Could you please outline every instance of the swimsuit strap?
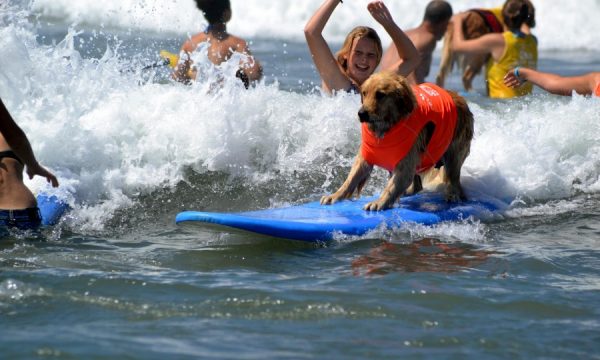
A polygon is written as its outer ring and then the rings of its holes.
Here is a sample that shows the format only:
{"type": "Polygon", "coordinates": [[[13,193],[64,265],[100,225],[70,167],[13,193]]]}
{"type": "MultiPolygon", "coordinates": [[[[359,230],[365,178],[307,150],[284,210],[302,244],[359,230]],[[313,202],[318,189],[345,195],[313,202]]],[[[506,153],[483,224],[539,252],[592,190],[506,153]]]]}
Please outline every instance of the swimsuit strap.
{"type": "Polygon", "coordinates": [[[0,154],[0,160],[3,158],[10,158],[14,159],[20,163],[22,166],[23,164],[23,163],[21,159],[11,150],[7,150],[5,151],[1,151],[0,154]]]}
{"type": "Polygon", "coordinates": [[[350,87],[346,89],[346,92],[349,93],[360,94],[360,87],[358,86],[353,82],[352,81],[350,87]]]}

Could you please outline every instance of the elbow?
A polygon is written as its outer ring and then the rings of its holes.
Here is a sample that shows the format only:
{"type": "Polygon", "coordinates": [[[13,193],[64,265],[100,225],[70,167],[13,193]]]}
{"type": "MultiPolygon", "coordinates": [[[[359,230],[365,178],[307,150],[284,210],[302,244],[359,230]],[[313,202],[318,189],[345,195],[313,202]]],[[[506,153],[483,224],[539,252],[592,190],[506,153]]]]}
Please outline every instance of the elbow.
{"type": "Polygon", "coordinates": [[[320,31],[319,31],[313,26],[309,24],[307,24],[304,29],[304,33],[305,37],[307,40],[315,38],[320,35],[320,31]]]}

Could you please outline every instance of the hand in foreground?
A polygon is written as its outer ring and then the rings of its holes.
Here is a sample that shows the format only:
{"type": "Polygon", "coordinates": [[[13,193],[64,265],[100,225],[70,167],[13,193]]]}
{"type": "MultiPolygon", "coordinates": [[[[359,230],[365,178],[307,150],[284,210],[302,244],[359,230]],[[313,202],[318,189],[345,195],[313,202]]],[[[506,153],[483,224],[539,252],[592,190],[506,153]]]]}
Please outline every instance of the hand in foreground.
{"type": "Polygon", "coordinates": [[[48,183],[52,183],[52,187],[58,187],[59,185],[58,181],[55,175],[54,175],[50,172],[37,163],[35,165],[31,166],[27,166],[27,170],[26,170],[29,177],[31,179],[36,175],[38,175],[46,178],[48,183]]]}
{"type": "Polygon", "coordinates": [[[510,69],[505,75],[503,79],[504,84],[508,87],[511,88],[515,88],[519,87],[522,83],[522,81],[517,72],[516,69],[510,69]]]}

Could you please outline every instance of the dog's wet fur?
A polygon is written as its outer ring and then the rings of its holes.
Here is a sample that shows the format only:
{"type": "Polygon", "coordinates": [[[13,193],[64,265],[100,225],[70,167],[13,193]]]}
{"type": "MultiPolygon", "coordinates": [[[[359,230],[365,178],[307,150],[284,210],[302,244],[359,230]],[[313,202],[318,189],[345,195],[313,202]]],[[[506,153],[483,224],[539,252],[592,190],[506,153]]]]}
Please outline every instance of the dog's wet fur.
{"type": "MultiPolygon", "coordinates": [[[[404,77],[390,72],[381,72],[373,75],[361,86],[362,105],[358,113],[360,121],[367,123],[370,130],[380,138],[397,123],[404,120],[413,112],[417,105],[414,93],[404,77]]],[[[452,141],[442,158],[444,175],[443,180],[446,186],[446,200],[454,202],[466,199],[465,195],[460,183],[460,176],[461,168],[470,151],[470,145],[473,135],[473,116],[464,98],[453,92],[448,90],[456,106],[457,112],[457,122],[452,141]]],[[[399,161],[392,172],[385,188],[378,200],[368,203],[364,209],[376,211],[390,208],[404,194],[415,194],[423,189],[420,175],[415,173],[420,161],[420,156],[425,150],[434,130],[433,126],[424,126],[406,157],[399,161]]],[[[365,161],[359,150],[348,177],[341,187],[333,194],[321,198],[321,204],[333,204],[339,200],[351,198],[355,194],[359,196],[374,167],[365,161]]]]}

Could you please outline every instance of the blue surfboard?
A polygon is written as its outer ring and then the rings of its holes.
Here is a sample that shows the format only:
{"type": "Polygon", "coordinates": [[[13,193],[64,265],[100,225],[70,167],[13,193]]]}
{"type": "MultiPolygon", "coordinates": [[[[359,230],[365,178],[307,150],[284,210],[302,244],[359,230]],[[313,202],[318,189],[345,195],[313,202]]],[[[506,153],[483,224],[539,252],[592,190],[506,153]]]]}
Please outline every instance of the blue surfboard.
{"type": "Polygon", "coordinates": [[[376,212],[363,210],[364,205],[378,197],[366,197],[355,200],[345,200],[332,205],[321,205],[318,201],[295,206],[237,213],[225,213],[190,211],[181,212],[176,217],[176,223],[196,223],[213,224],[279,238],[307,241],[325,241],[333,239],[336,233],[348,235],[362,235],[381,226],[391,227],[400,227],[407,223],[417,223],[425,225],[431,225],[447,221],[457,221],[471,217],[478,219],[483,219],[498,213],[507,208],[508,204],[492,197],[484,195],[472,196],[467,202],[449,203],[444,200],[442,193],[428,192],[402,198],[397,206],[391,209],[376,212]]]}
{"type": "Polygon", "coordinates": [[[38,209],[39,207],[42,219],[42,225],[46,226],[53,225],[57,224],[59,220],[70,208],[68,204],[54,195],[40,194],[37,197],[38,209]]]}

